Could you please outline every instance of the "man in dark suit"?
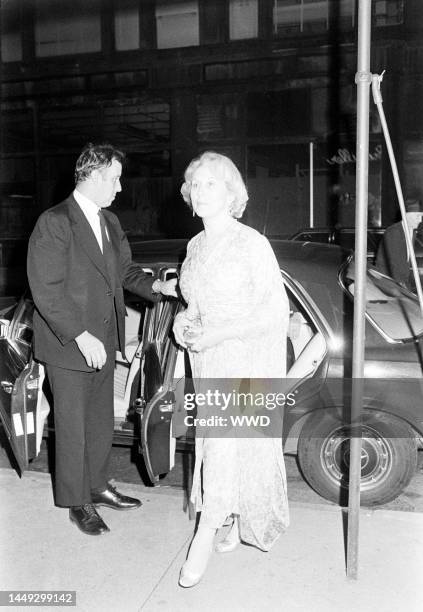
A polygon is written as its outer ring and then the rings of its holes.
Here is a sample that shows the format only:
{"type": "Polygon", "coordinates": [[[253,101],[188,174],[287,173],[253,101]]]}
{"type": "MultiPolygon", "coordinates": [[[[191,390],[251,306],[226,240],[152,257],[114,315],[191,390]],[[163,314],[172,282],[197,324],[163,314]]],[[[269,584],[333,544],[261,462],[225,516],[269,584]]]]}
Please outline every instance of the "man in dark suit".
{"type": "MultiPolygon", "coordinates": [[[[416,290],[412,273],[410,258],[404,233],[404,225],[401,221],[388,227],[385,231],[378,248],[375,264],[378,270],[391,277],[404,286],[412,290],[416,290]]],[[[407,198],[405,202],[406,212],[406,225],[415,250],[419,266],[419,254],[421,254],[422,223],[423,212],[420,200],[414,198],[407,198]]]]}
{"type": "Polygon", "coordinates": [[[70,508],[70,518],[86,534],[97,535],[110,531],[95,509],[100,504],[120,510],[141,506],[140,500],[121,495],[108,481],[108,463],[111,450],[114,425],[113,398],[113,381],[116,348],[125,353],[125,311],[123,287],[148,300],[158,300],[158,294],[175,295],[175,280],[164,282],[153,278],[142,271],[141,266],[132,261],[130,247],[117,217],[106,209],[121,189],[120,180],[124,155],[110,145],[89,145],[82,151],[76,163],[76,188],[69,198],[40,215],[29,241],[27,271],[35,306],[34,321],[34,356],[45,365],[54,400],[56,451],[56,505],[70,508]]]}

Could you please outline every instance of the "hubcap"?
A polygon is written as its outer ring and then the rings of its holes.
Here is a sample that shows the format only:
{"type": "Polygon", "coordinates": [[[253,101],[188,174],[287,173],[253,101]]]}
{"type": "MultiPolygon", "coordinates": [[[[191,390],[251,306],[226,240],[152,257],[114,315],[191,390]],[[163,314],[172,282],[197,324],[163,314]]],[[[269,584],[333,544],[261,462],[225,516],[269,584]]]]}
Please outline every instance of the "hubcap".
{"type": "MultiPolygon", "coordinates": [[[[374,488],[386,479],[392,467],[392,449],[387,440],[379,436],[378,432],[367,426],[362,426],[361,477],[360,490],[365,491],[374,488]]],[[[348,428],[344,427],[335,430],[327,437],[322,446],[320,461],[324,471],[332,482],[345,488],[348,486],[350,455],[350,437],[348,428]]]]}

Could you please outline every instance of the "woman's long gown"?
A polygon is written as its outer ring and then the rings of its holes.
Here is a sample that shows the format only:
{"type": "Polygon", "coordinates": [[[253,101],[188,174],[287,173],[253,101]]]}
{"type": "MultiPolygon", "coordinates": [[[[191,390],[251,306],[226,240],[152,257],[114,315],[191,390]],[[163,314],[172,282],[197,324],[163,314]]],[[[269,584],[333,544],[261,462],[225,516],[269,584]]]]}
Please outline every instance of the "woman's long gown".
{"type": "MultiPolygon", "coordinates": [[[[253,229],[233,220],[225,233],[209,251],[204,231],[190,241],[181,271],[180,286],[188,305],[184,315],[206,328],[230,324],[237,336],[199,353],[190,353],[194,379],[215,378],[280,378],[286,375],[286,341],[289,318],[289,307],[278,264],[268,240],[253,229]]],[[[289,523],[285,468],[281,437],[206,437],[197,437],[195,466],[191,498],[197,510],[202,512],[201,523],[218,529],[231,513],[239,514],[241,540],[267,551],[289,523]]]]}

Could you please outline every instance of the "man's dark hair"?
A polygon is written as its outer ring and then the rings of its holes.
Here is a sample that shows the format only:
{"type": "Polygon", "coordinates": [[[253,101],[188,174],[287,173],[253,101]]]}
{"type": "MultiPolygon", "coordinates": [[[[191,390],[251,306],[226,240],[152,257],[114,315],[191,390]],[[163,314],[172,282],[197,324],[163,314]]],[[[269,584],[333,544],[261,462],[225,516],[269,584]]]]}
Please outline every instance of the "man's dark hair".
{"type": "Polygon", "coordinates": [[[108,143],[99,144],[87,143],[81,152],[77,160],[75,168],[75,182],[76,184],[87,179],[93,170],[105,168],[110,166],[114,159],[122,164],[125,158],[125,154],[121,151],[117,149],[112,145],[108,143]]]}

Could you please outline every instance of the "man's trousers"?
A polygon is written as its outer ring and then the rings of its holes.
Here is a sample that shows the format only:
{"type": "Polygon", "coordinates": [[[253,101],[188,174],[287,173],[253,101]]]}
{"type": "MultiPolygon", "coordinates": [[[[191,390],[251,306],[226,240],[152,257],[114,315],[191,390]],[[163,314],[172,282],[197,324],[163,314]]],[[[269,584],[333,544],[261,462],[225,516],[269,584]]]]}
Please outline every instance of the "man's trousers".
{"type": "Polygon", "coordinates": [[[114,335],[110,334],[107,349],[107,362],[100,371],[84,372],[66,369],[47,364],[46,369],[54,400],[55,440],[56,444],[55,463],[55,498],[57,506],[79,506],[91,502],[91,491],[104,491],[107,485],[109,457],[111,453],[114,425],[113,386],[115,359],[114,335]]]}

